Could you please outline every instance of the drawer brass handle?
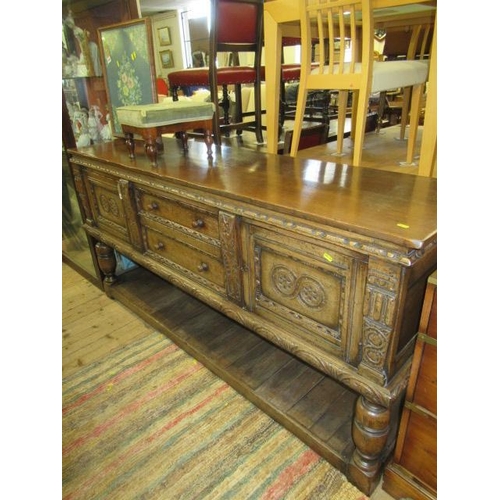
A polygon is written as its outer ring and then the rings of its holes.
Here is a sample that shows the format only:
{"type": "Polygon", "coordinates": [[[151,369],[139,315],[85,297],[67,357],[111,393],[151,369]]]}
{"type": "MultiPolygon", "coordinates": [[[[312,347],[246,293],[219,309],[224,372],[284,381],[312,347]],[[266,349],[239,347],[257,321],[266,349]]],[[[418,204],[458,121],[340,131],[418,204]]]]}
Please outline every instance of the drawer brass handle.
{"type": "Polygon", "coordinates": [[[165,246],[163,242],[159,242],[155,245],[154,246],[156,250],[161,250],[165,248],[165,246]]]}
{"type": "Polygon", "coordinates": [[[150,210],[156,210],[160,207],[159,206],[157,202],[153,202],[146,207],[150,210]]]}
{"type": "Polygon", "coordinates": [[[192,222],[192,227],[195,228],[199,228],[204,227],[205,224],[203,220],[201,219],[197,219],[192,222]]]}
{"type": "Polygon", "coordinates": [[[198,267],[198,270],[201,272],[208,271],[209,267],[207,263],[202,262],[198,267]]]}

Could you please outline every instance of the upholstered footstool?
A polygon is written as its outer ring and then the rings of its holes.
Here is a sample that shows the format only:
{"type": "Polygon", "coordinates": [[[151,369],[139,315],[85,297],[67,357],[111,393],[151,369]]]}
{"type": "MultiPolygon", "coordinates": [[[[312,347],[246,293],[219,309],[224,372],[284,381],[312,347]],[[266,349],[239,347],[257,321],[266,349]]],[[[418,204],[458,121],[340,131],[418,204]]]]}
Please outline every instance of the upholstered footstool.
{"type": "Polygon", "coordinates": [[[205,102],[175,101],[177,102],[158,103],[142,105],[119,106],[116,110],[118,118],[125,136],[125,140],[129,150],[130,158],[135,158],[135,147],[134,134],[141,135],[145,142],[145,151],[151,162],[156,167],[158,152],[162,146],[161,135],[167,133],[179,133],[182,140],[184,150],[188,151],[186,130],[204,129],[204,136],[208,157],[212,157],[212,149],[213,141],[212,134],[213,124],[214,104],[210,102],[205,102]]]}

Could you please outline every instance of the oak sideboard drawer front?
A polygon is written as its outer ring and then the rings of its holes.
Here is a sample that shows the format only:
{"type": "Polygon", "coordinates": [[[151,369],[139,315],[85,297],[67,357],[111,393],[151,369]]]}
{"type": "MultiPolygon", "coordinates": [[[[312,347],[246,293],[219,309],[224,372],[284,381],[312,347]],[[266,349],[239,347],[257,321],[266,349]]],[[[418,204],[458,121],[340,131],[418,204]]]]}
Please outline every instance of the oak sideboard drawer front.
{"type": "Polygon", "coordinates": [[[100,229],[104,229],[126,241],[130,241],[128,230],[126,217],[119,186],[118,179],[102,176],[96,173],[89,173],[86,178],[94,224],[100,229]]]}
{"type": "Polygon", "coordinates": [[[186,203],[176,199],[149,192],[142,189],[137,190],[139,212],[146,217],[154,219],[167,221],[185,227],[187,230],[197,232],[210,238],[219,239],[219,235],[218,212],[209,210],[204,207],[186,203]]]}
{"type": "Polygon", "coordinates": [[[220,244],[217,240],[210,240],[199,233],[193,232],[188,233],[182,230],[184,227],[174,227],[152,219],[142,216],[140,220],[143,228],[144,235],[147,235],[147,228],[151,229],[169,238],[177,241],[209,255],[218,260],[222,260],[220,244]]]}
{"type": "Polygon", "coordinates": [[[220,287],[224,287],[224,271],[222,263],[214,257],[183,243],[169,237],[151,228],[144,227],[145,235],[146,252],[160,258],[160,262],[171,263],[189,271],[192,278],[197,278],[200,280],[206,280],[220,287]]]}
{"type": "Polygon", "coordinates": [[[437,345],[423,341],[423,350],[422,359],[420,363],[418,377],[415,384],[415,389],[413,395],[413,403],[422,407],[435,415],[437,414],[437,345]]]}
{"type": "Polygon", "coordinates": [[[362,283],[366,272],[366,264],[347,252],[319,247],[317,244],[300,242],[282,235],[259,229],[251,234],[251,247],[253,251],[253,277],[250,281],[254,312],[262,316],[298,336],[307,343],[350,362],[355,362],[358,355],[359,341],[356,335],[361,331],[362,313],[362,288],[353,286],[353,282],[362,283]]]}

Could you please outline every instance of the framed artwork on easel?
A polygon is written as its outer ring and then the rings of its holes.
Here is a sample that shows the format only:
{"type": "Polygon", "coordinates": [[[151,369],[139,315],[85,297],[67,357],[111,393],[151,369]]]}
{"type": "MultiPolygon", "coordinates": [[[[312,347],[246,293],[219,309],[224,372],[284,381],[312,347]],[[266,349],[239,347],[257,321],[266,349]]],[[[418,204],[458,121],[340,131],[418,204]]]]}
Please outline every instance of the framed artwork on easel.
{"type": "Polygon", "coordinates": [[[99,28],[99,45],[103,66],[103,70],[110,115],[113,135],[124,136],[116,112],[116,108],[121,106],[156,103],[157,99],[155,66],[154,62],[151,23],[148,17],[99,28]]]}

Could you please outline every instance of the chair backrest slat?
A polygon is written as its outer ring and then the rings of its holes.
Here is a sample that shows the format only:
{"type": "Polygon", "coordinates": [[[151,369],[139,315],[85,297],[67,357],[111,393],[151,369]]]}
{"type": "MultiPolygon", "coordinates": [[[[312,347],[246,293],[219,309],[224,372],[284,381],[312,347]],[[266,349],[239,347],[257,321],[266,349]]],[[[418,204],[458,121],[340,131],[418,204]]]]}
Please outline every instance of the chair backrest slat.
{"type": "MultiPolygon", "coordinates": [[[[301,7],[301,28],[304,40],[310,41],[314,31],[317,36],[319,48],[318,52],[319,74],[326,74],[339,73],[343,74],[356,72],[357,67],[356,63],[370,59],[373,52],[373,19],[371,5],[371,0],[303,0],[301,7]],[[346,57],[350,49],[350,58],[346,57]]],[[[366,62],[366,70],[370,71],[371,63],[366,62]]]]}

